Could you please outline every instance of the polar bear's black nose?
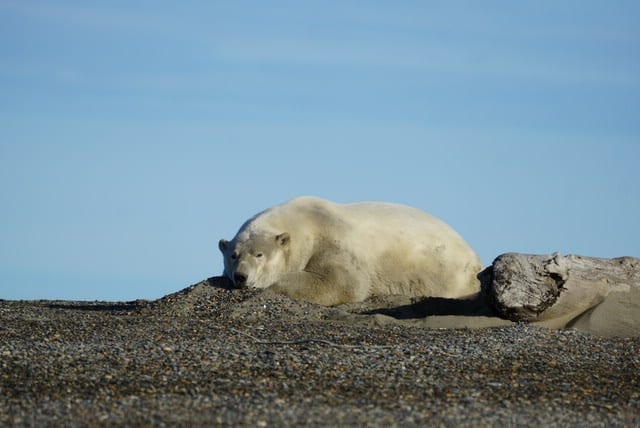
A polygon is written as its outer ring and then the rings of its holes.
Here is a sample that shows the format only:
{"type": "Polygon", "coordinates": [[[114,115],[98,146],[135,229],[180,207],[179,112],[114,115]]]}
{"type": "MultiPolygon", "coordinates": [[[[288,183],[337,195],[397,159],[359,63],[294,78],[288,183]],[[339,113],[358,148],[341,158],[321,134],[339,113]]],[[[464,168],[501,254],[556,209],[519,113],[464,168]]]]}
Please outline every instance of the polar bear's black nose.
{"type": "Polygon", "coordinates": [[[244,287],[246,283],[247,279],[247,275],[237,272],[234,274],[234,281],[237,287],[244,287]]]}

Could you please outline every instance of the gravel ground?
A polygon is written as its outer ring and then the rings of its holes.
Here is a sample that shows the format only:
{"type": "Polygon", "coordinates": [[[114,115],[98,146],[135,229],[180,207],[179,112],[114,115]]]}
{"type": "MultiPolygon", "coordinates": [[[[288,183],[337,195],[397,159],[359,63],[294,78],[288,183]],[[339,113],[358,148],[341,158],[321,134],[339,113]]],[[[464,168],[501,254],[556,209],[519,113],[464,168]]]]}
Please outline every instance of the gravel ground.
{"type": "Polygon", "coordinates": [[[569,330],[550,330],[522,324],[486,329],[442,330],[406,325],[379,325],[374,314],[344,317],[344,310],[294,302],[275,294],[223,289],[204,282],[155,302],[0,301],[0,426],[104,426],[117,425],[192,426],[197,425],[307,426],[516,426],[640,426],[640,338],[604,338],[569,330]]]}

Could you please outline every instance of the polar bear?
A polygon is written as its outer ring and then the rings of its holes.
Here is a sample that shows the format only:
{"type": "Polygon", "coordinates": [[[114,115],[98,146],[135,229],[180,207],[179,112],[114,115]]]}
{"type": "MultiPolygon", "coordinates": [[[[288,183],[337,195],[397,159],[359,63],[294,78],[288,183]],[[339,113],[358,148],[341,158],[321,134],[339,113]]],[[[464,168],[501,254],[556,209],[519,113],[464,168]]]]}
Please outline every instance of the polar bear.
{"type": "Polygon", "coordinates": [[[391,203],[367,202],[340,204],[313,197],[299,197],[261,212],[244,223],[231,241],[219,240],[219,248],[224,258],[224,275],[238,288],[267,288],[293,298],[328,306],[362,301],[375,295],[403,295],[415,297],[428,296],[454,298],[470,296],[478,292],[480,287],[477,275],[482,269],[479,258],[472,248],[449,226],[440,220],[415,208],[391,203]]]}

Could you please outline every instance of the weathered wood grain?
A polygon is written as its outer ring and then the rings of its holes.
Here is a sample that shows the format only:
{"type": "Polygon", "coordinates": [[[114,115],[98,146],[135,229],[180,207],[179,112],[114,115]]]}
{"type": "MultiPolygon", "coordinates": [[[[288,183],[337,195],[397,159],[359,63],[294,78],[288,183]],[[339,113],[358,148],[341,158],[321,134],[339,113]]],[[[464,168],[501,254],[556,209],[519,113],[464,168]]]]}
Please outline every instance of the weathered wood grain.
{"type": "Polygon", "coordinates": [[[484,270],[479,276],[482,283],[482,291],[488,302],[500,316],[515,321],[537,322],[563,317],[576,316],[600,303],[613,291],[621,292],[628,291],[633,287],[640,287],[640,259],[629,257],[608,259],[571,255],[563,256],[557,253],[550,255],[536,255],[516,253],[506,253],[496,258],[491,266],[484,270]]]}

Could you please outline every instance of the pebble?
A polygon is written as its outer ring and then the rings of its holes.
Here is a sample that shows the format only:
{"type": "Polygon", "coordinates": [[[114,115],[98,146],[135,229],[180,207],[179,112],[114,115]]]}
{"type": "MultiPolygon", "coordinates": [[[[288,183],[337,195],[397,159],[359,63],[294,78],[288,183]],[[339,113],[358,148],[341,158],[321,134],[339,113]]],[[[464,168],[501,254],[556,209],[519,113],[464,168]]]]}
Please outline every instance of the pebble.
{"type": "Polygon", "coordinates": [[[225,426],[450,426],[521,425],[640,426],[640,338],[600,338],[571,330],[548,330],[523,324],[490,329],[433,330],[403,325],[384,326],[358,325],[337,320],[332,309],[294,301],[268,293],[217,288],[204,282],[156,301],[115,302],[0,301],[0,426],[220,425],[225,426]]]}

